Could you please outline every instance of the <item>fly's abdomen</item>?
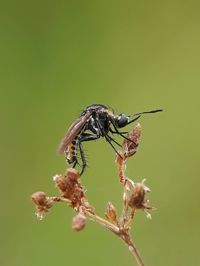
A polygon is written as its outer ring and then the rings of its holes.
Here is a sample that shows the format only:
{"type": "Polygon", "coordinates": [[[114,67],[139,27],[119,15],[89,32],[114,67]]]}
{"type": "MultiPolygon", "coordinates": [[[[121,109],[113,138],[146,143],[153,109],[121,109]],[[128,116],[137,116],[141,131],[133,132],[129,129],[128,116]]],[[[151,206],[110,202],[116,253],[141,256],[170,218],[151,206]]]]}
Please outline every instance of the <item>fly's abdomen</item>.
{"type": "Polygon", "coordinates": [[[78,144],[77,142],[78,138],[76,137],[66,148],[65,152],[65,156],[68,164],[70,164],[74,163],[77,159],[77,144],[78,144]]]}

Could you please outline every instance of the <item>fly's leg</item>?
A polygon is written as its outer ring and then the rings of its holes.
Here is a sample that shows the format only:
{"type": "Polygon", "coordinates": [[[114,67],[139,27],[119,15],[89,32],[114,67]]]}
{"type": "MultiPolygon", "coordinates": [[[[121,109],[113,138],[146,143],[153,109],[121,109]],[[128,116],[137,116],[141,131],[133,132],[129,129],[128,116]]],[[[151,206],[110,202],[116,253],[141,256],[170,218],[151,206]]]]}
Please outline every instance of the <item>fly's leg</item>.
{"type": "MultiPolygon", "coordinates": [[[[112,120],[110,120],[113,126],[116,131],[117,135],[118,134],[125,139],[131,142],[135,145],[136,145],[136,143],[130,139],[124,136],[117,128],[115,124],[112,120]]],[[[135,120],[138,119],[137,117],[135,120]]],[[[132,120],[132,122],[133,122],[133,121],[132,120]]]]}
{"type": "MultiPolygon", "coordinates": [[[[115,131],[110,128],[109,129],[109,130],[111,133],[121,135],[122,134],[126,134],[129,132],[121,132],[117,129],[112,120],[110,120],[112,124],[115,129],[115,131]]],[[[134,122],[139,119],[141,115],[138,116],[127,123],[126,125],[130,124],[134,122]]]]}
{"type": "Polygon", "coordinates": [[[104,136],[106,140],[117,154],[118,154],[119,157],[123,159],[122,157],[116,149],[112,143],[111,140],[113,141],[120,146],[122,146],[118,143],[112,138],[107,134],[107,131],[106,133],[103,127],[102,127],[98,117],[96,119],[97,125],[100,131],[102,136],[104,136]]]}
{"type": "Polygon", "coordinates": [[[75,168],[78,162],[77,158],[76,158],[74,163],[72,167],[75,168]]]}
{"type": "Polygon", "coordinates": [[[87,133],[82,133],[79,139],[81,142],[85,141],[89,141],[98,139],[100,136],[99,135],[95,135],[87,133]]]}
{"type": "MultiPolygon", "coordinates": [[[[118,152],[112,143],[108,135],[105,135],[105,137],[107,141],[116,153],[116,155],[117,153],[119,157],[123,159],[119,152],[118,152]]],[[[120,144],[120,146],[121,146],[121,145],[120,144]]]]}
{"type": "Polygon", "coordinates": [[[122,147],[122,145],[117,142],[117,141],[107,134],[107,136],[110,140],[114,142],[120,147],[122,147]]]}
{"type": "Polygon", "coordinates": [[[80,175],[82,175],[87,165],[86,158],[85,160],[85,155],[83,149],[82,142],[85,141],[89,141],[98,139],[100,136],[90,134],[86,133],[82,133],[80,137],[79,138],[78,143],[81,157],[82,163],[82,169],[80,175]]]}
{"type": "MultiPolygon", "coordinates": [[[[115,131],[110,128],[109,127],[109,131],[113,134],[119,134],[119,133],[115,131]]],[[[122,134],[128,134],[128,131],[124,132],[119,132],[122,134]]]]}
{"type": "Polygon", "coordinates": [[[86,161],[85,156],[81,142],[79,142],[79,146],[80,152],[82,163],[82,167],[80,175],[82,175],[85,169],[87,164],[86,161]]]}

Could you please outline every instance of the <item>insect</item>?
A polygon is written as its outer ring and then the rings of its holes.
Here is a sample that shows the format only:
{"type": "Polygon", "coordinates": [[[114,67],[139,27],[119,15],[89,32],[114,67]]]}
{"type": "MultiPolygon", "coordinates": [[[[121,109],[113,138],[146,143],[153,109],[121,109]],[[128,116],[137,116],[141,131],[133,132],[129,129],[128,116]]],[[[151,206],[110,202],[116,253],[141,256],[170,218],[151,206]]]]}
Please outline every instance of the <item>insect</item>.
{"type": "Polygon", "coordinates": [[[82,142],[95,140],[102,137],[107,141],[116,153],[118,153],[114,145],[114,143],[121,146],[114,138],[110,136],[110,133],[119,135],[126,139],[128,138],[124,135],[129,132],[122,132],[118,130],[130,124],[139,119],[142,114],[161,112],[163,110],[159,109],[150,111],[142,112],[127,116],[122,113],[116,116],[107,106],[100,104],[92,104],[82,111],[79,117],[69,128],[63,139],[62,139],[58,148],[58,154],[65,154],[66,160],[68,164],[73,164],[74,169],[78,162],[77,154],[79,151],[82,163],[81,176],[85,170],[86,164],[86,160],[82,145],[82,142]]]}

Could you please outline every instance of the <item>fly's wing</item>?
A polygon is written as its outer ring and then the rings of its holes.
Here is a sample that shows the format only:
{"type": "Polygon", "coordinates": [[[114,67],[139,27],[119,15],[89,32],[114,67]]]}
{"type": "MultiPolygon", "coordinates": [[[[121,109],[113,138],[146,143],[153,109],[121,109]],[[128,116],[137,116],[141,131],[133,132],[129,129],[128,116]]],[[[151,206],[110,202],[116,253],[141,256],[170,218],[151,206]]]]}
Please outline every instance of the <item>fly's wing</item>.
{"type": "Polygon", "coordinates": [[[70,127],[65,135],[61,141],[57,151],[59,153],[57,154],[62,154],[66,148],[73,140],[79,133],[84,126],[88,119],[91,115],[91,112],[87,112],[86,114],[78,118],[70,127]]]}

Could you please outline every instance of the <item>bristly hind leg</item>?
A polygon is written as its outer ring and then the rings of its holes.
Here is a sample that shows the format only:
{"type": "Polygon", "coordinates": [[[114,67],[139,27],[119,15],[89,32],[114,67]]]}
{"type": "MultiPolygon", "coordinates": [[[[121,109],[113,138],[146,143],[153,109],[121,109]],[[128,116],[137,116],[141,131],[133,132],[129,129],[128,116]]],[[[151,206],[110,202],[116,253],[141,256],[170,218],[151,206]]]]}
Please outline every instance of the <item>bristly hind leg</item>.
{"type": "Polygon", "coordinates": [[[85,156],[82,145],[81,141],[80,140],[79,145],[80,152],[82,163],[82,167],[80,175],[82,175],[85,169],[87,164],[86,161],[85,156]]]}
{"type": "Polygon", "coordinates": [[[83,149],[82,142],[84,141],[88,141],[95,140],[99,138],[99,136],[90,134],[88,133],[82,133],[78,141],[79,148],[82,162],[82,169],[80,175],[82,175],[87,165],[86,158],[85,160],[85,155],[83,149]]]}
{"type": "Polygon", "coordinates": [[[77,158],[76,157],[74,163],[72,167],[75,168],[78,162],[77,158]]]}

